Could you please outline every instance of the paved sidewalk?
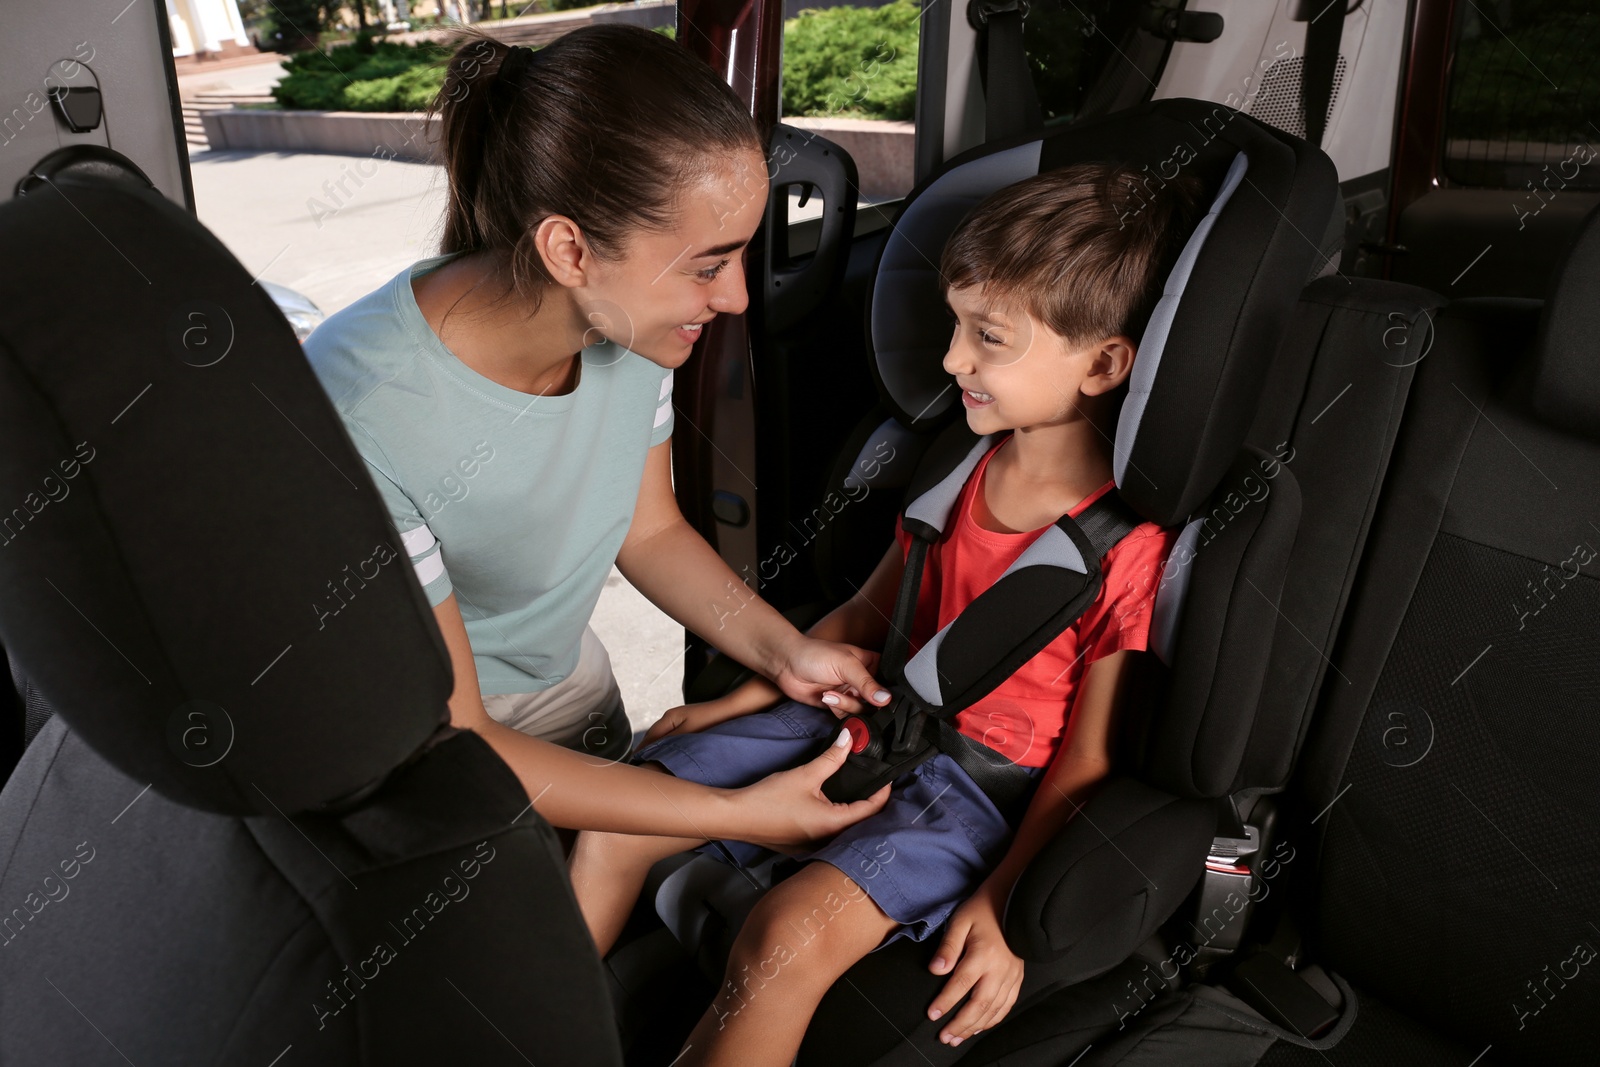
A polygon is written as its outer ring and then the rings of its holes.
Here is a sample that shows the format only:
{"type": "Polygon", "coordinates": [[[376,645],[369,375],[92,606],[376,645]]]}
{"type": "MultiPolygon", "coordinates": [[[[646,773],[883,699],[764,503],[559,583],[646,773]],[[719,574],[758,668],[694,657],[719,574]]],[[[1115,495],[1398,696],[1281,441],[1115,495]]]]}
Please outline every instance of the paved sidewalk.
{"type": "Polygon", "coordinates": [[[277,53],[262,53],[248,62],[241,59],[213,68],[199,68],[179,74],[177,79],[180,99],[187,100],[202,92],[226,92],[253,93],[269,91],[282,77],[282,65],[287,57],[277,53]]]}

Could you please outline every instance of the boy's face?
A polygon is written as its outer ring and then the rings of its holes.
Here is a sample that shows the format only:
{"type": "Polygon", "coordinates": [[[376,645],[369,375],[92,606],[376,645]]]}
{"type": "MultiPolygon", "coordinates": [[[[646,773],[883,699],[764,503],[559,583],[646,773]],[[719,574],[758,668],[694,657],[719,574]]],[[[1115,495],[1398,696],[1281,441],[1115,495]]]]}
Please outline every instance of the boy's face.
{"type": "Polygon", "coordinates": [[[1129,338],[1119,335],[1088,344],[1074,344],[1022,308],[988,301],[977,288],[948,288],[945,299],[958,320],[942,367],[956,379],[970,428],[978,435],[1066,423],[1086,418],[1083,399],[1102,395],[1122,384],[1131,368],[1136,348],[1129,338]]]}

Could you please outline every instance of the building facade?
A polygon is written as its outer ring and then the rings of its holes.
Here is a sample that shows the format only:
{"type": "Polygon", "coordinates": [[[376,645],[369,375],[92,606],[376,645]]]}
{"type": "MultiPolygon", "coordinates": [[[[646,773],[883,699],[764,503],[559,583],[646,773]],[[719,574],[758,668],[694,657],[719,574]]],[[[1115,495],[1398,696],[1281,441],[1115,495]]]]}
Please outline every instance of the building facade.
{"type": "Polygon", "coordinates": [[[212,58],[222,58],[257,52],[248,35],[235,0],[165,0],[175,59],[195,61],[212,58]]]}

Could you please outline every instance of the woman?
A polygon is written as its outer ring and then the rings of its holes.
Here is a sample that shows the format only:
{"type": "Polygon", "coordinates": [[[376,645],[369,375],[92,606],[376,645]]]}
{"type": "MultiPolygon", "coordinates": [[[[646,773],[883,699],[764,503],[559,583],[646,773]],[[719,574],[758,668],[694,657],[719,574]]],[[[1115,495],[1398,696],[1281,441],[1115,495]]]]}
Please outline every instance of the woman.
{"type": "Polygon", "coordinates": [[[887,793],[855,805],[831,805],[819,785],[844,758],[837,745],[808,765],[738,791],[709,789],[616,762],[632,737],[608,659],[587,623],[612,564],[661,609],[798,700],[847,708],[889,699],[870,673],[877,657],[856,647],[804,637],[759,599],[732,613],[723,607],[738,577],[679,514],[670,482],[671,370],[684,362],[706,321],[747,307],[741,252],[760,223],[768,193],[763,142],[750,116],[713,70],[664,36],[623,24],[578,29],[536,53],[474,34],[454,55],[438,100],[450,197],[439,256],[423,260],[320,325],[305,349],[383,495],[450,650],[455,683],[449,706],[453,724],[479,731],[520,777],[541,813],[555,825],[578,829],[741,839],[789,847],[834,832],[879,808],[887,793]]]}

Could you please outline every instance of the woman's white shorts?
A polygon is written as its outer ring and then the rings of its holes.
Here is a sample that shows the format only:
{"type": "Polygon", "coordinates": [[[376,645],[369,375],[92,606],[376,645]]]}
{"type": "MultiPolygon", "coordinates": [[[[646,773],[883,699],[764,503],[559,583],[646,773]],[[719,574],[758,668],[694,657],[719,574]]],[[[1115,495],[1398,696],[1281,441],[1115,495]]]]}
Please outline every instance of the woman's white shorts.
{"type": "Polygon", "coordinates": [[[631,747],[632,731],[607,650],[593,628],[586,626],[581,638],[579,660],[572,673],[554,685],[538,692],[483,695],[483,705],[491,718],[502,724],[559,745],[608,759],[622,759],[631,747]]]}

